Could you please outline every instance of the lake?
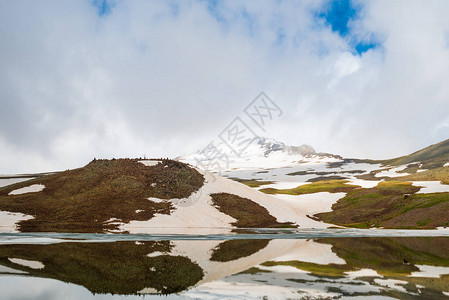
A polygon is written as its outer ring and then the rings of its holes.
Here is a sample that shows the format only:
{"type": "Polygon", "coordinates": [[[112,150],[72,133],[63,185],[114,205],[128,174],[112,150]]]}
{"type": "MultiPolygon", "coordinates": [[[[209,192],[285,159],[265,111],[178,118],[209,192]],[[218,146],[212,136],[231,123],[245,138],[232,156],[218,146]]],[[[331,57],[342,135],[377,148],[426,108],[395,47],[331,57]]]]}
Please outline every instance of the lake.
{"type": "Polygon", "coordinates": [[[0,234],[0,299],[144,299],[185,299],[401,299],[449,299],[449,233],[445,230],[370,230],[342,229],[310,230],[288,229],[281,230],[251,229],[228,234],[173,235],[82,234],[22,233],[0,234]]]}

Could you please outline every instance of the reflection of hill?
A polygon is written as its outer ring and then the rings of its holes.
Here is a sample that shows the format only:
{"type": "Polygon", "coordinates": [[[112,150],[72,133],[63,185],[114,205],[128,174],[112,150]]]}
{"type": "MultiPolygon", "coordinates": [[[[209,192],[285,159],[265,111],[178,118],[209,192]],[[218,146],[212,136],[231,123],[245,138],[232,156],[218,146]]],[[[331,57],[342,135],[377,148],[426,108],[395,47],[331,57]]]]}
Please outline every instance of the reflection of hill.
{"type": "MultiPolygon", "coordinates": [[[[447,292],[449,288],[449,275],[437,274],[441,267],[449,267],[449,238],[443,237],[433,237],[431,238],[328,238],[317,240],[321,244],[332,245],[332,251],[345,261],[345,264],[323,264],[303,261],[299,256],[295,259],[269,261],[262,264],[264,271],[270,270],[275,271],[280,265],[284,268],[288,267],[292,270],[299,269],[308,273],[308,277],[298,276],[294,273],[289,274],[285,279],[299,283],[295,286],[299,289],[325,282],[325,286],[329,287],[335,284],[340,284],[341,290],[345,292],[340,295],[357,290],[349,285],[348,280],[353,281],[357,278],[358,285],[370,286],[372,291],[381,287],[382,291],[374,294],[411,299],[436,299],[443,298],[442,291],[447,292]],[[436,271],[427,273],[422,273],[423,266],[428,266],[428,269],[436,271]],[[384,284],[388,282],[396,286],[395,288],[385,288],[384,284]],[[351,274],[351,272],[361,272],[356,276],[351,274]]],[[[253,276],[253,280],[262,280],[258,277],[268,277],[261,272],[259,276],[253,276]]],[[[237,280],[248,280],[247,276],[237,280]]],[[[449,272],[448,268],[444,268],[445,272],[449,272]]]]}
{"type": "Polygon", "coordinates": [[[10,274],[14,271],[27,272],[16,276],[27,276],[50,278],[83,286],[94,293],[133,294],[144,293],[177,293],[183,291],[183,295],[232,297],[248,291],[255,297],[282,295],[294,298],[300,293],[317,297],[328,297],[381,295],[406,299],[441,299],[443,291],[449,291],[449,267],[449,238],[434,238],[325,238],[317,240],[295,240],[291,239],[263,240],[232,240],[228,241],[210,240],[186,240],[146,242],[80,243],[75,242],[46,245],[0,245],[0,273],[10,274]],[[431,274],[443,270],[442,273],[431,274]]]}
{"type": "Polygon", "coordinates": [[[221,243],[215,248],[213,250],[210,260],[213,261],[225,262],[234,260],[251,255],[266,247],[270,240],[229,240],[221,243]]]}
{"type": "Polygon", "coordinates": [[[80,285],[95,293],[135,294],[140,292],[145,293],[172,293],[184,290],[192,286],[206,283],[241,272],[253,266],[288,253],[305,257],[311,246],[316,245],[315,250],[324,247],[312,241],[300,240],[243,240],[221,241],[210,240],[206,241],[178,240],[177,241],[153,242],[79,243],[75,242],[46,245],[0,245],[0,265],[17,270],[27,272],[30,276],[38,277],[51,278],[80,285]],[[42,269],[35,269],[11,262],[8,258],[14,258],[41,263],[46,267],[42,269]]]}
{"type": "Polygon", "coordinates": [[[134,294],[148,287],[153,292],[169,293],[178,292],[196,284],[203,276],[203,270],[188,258],[183,256],[171,256],[163,253],[170,252],[171,245],[167,240],[163,242],[146,242],[140,243],[128,242],[106,243],[66,243],[47,245],[0,245],[0,264],[7,267],[28,272],[31,276],[51,278],[84,286],[94,293],[134,294]],[[42,269],[34,269],[13,263],[7,258],[17,258],[41,262],[46,266],[42,269]],[[160,254],[149,258],[149,253],[160,254]]]}

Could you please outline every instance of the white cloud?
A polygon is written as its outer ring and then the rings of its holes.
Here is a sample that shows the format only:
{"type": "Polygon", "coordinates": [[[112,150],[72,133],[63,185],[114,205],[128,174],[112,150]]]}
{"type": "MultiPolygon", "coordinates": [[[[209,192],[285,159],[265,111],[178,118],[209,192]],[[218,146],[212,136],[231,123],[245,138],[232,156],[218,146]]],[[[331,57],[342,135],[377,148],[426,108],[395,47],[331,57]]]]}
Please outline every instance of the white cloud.
{"type": "Polygon", "coordinates": [[[349,23],[353,34],[366,40],[376,37],[382,42],[382,46],[359,55],[354,54],[348,42],[315,17],[314,12],[324,4],[316,1],[231,1],[221,2],[211,12],[204,1],[163,2],[149,1],[117,1],[111,13],[100,19],[90,1],[78,2],[47,1],[43,2],[7,1],[0,3],[0,119],[0,173],[38,171],[76,167],[95,157],[130,156],[176,156],[206,146],[262,89],[284,109],[284,116],[268,129],[267,135],[292,143],[308,143],[320,150],[349,156],[386,157],[402,154],[449,137],[449,133],[436,129],[447,117],[449,109],[449,65],[447,1],[378,1],[362,2],[361,19],[349,23]],[[16,162],[26,156],[28,161],[22,165],[16,162]]]}

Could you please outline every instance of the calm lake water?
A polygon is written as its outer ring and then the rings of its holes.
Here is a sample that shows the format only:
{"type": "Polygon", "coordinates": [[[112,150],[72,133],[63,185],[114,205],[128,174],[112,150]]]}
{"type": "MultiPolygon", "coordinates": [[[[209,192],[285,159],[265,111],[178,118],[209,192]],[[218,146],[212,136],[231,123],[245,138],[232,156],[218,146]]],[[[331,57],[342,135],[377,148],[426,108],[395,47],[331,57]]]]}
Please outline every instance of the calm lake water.
{"type": "Polygon", "coordinates": [[[0,299],[449,299],[449,238],[447,231],[355,230],[268,230],[260,229],[231,234],[197,235],[123,235],[101,234],[0,234],[0,299]]]}

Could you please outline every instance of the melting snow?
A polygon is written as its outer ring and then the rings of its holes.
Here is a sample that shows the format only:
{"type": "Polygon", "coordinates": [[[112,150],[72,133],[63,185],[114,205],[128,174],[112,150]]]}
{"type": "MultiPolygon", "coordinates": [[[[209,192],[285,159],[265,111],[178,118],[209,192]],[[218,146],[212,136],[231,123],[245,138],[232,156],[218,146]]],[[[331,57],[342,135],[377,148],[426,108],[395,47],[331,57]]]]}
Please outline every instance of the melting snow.
{"type": "Polygon", "coordinates": [[[417,192],[417,194],[430,193],[449,192],[449,185],[443,184],[439,181],[414,181],[413,184],[415,186],[419,186],[423,187],[417,192]]]}
{"type": "Polygon", "coordinates": [[[27,187],[22,188],[11,191],[8,195],[16,195],[28,193],[40,192],[45,189],[45,185],[39,184],[34,184],[27,187]]]}
{"type": "Polygon", "coordinates": [[[3,211],[0,211],[0,232],[15,232],[16,230],[16,224],[19,222],[23,220],[27,220],[35,218],[33,216],[27,215],[20,213],[15,213],[3,211]]]}
{"type": "Polygon", "coordinates": [[[449,267],[432,266],[428,265],[417,265],[415,266],[419,268],[419,271],[415,272],[408,276],[411,277],[423,277],[434,278],[438,278],[442,275],[444,275],[449,274],[449,267]]]}
{"type": "Polygon", "coordinates": [[[140,160],[142,161],[138,161],[141,163],[145,165],[146,166],[150,166],[148,167],[154,166],[162,162],[159,160],[140,160]]]}

